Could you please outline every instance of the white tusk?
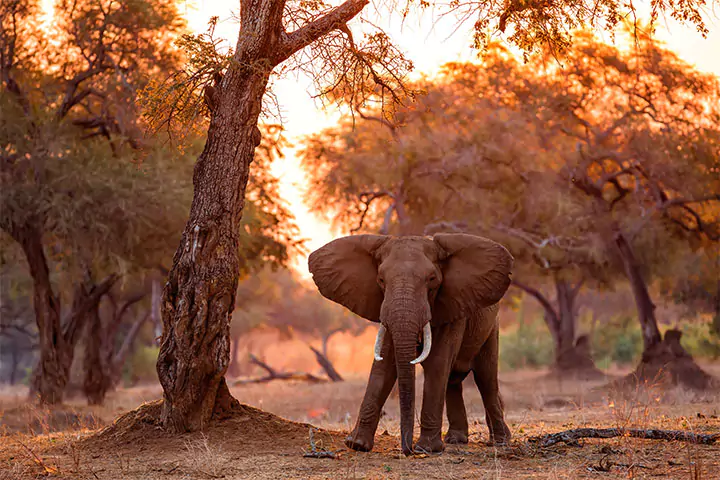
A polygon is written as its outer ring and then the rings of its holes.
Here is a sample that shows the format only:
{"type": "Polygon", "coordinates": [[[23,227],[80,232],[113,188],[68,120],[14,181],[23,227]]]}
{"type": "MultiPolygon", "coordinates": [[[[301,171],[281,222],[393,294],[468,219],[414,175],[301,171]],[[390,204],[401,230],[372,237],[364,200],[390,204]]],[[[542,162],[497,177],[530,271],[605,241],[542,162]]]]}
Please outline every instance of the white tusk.
{"type": "Polygon", "coordinates": [[[385,327],[381,324],[378,330],[374,350],[374,359],[377,361],[381,361],[384,359],[381,355],[381,351],[383,344],[384,338],[386,331],[385,327]]]}
{"type": "Polygon", "coordinates": [[[427,359],[431,350],[432,338],[431,327],[429,322],[425,324],[423,331],[423,349],[419,357],[409,363],[413,364],[417,364],[422,362],[427,359]]]}

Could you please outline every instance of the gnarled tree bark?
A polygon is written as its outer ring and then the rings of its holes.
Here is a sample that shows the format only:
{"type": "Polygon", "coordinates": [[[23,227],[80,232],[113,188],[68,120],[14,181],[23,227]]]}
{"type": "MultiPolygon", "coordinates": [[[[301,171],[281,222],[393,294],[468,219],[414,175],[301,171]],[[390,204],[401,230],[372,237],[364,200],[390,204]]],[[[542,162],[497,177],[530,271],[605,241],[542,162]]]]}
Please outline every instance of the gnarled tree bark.
{"type": "Polygon", "coordinates": [[[238,237],[250,164],[261,138],[257,124],[271,71],[293,54],[333,30],[341,28],[362,10],[369,0],[348,0],[321,17],[289,34],[281,24],[286,0],[241,0],[240,33],[234,56],[222,80],[215,87],[211,120],[205,147],[196,164],[193,178],[194,194],[189,218],[163,292],[162,309],[163,334],[157,368],[164,395],[162,422],[167,429],[180,432],[197,430],[208,424],[214,414],[220,415],[234,403],[224,378],[230,355],[229,326],[230,314],[234,307],[239,271],[238,237]]]}

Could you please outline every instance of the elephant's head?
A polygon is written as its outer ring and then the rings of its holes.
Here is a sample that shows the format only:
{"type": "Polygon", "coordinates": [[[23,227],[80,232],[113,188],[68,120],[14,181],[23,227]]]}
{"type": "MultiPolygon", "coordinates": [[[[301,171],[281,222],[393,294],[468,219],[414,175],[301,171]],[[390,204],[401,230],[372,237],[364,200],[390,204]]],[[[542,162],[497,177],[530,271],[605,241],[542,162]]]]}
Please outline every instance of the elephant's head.
{"type": "Polygon", "coordinates": [[[430,353],[432,342],[430,322],[449,322],[477,310],[497,303],[509,287],[513,258],[504,247],[486,238],[464,234],[437,234],[432,239],[425,237],[393,237],[381,235],[361,235],[339,238],[314,251],[309,258],[309,269],[318,288],[322,295],[371,321],[380,322],[375,349],[375,359],[381,361],[380,352],[386,332],[390,334],[394,348],[398,380],[401,415],[401,431],[403,451],[408,454],[412,444],[414,409],[415,364],[425,360],[430,353]],[[416,354],[421,332],[423,340],[422,354],[416,354]]]}

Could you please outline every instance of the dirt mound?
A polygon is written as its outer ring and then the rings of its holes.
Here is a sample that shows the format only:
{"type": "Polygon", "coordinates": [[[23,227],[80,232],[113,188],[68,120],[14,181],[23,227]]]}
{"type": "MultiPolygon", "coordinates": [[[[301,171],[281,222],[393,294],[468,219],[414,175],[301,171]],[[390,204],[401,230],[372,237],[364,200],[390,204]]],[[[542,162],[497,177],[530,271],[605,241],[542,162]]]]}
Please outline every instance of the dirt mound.
{"type": "Polygon", "coordinates": [[[636,370],[630,374],[611,383],[606,387],[620,394],[635,391],[640,387],[650,387],[664,390],[678,386],[697,392],[717,391],[720,387],[720,380],[707,373],[694,361],[692,357],[680,344],[681,332],[677,330],[668,330],[662,341],[645,352],[636,370]]]}
{"type": "MultiPolygon", "coordinates": [[[[167,432],[161,425],[162,399],[144,404],[115,420],[112,425],[82,440],[83,447],[93,451],[144,450],[166,451],[170,449],[182,449],[190,442],[200,439],[206,439],[211,442],[220,442],[229,449],[241,453],[245,451],[275,453],[287,451],[297,452],[308,445],[309,432],[311,425],[287,420],[275,415],[250,406],[238,404],[218,418],[213,420],[203,431],[178,435],[167,432]]],[[[312,427],[316,435],[327,437],[333,444],[338,442],[337,435],[312,427]]]]}
{"type": "Polygon", "coordinates": [[[558,379],[576,381],[589,381],[605,379],[607,375],[596,367],[592,357],[590,338],[586,335],[581,335],[577,339],[572,347],[560,352],[548,375],[549,379],[558,379]]]}
{"type": "Polygon", "coordinates": [[[32,404],[26,404],[5,410],[0,412],[0,434],[24,433],[31,434],[42,434],[63,431],[72,431],[84,429],[96,429],[101,427],[105,424],[92,413],[80,410],[67,406],[40,406],[32,404]]]}

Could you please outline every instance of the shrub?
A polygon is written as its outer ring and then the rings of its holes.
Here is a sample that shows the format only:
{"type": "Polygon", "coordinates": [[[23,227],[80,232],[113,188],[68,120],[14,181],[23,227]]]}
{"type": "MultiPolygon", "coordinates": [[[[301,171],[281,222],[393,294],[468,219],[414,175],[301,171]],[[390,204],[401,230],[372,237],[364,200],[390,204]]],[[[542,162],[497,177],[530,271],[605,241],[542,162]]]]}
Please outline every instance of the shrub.
{"type": "Polygon", "coordinates": [[[611,364],[628,365],[636,363],[640,358],[642,351],[642,336],[639,324],[636,319],[625,315],[616,315],[605,323],[597,325],[592,334],[592,348],[593,356],[599,368],[608,368],[611,364]]]}
{"type": "Polygon", "coordinates": [[[139,345],[136,349],[125,365],[123,373],[123,380],[126,385],[131,385],[140,382],[158,382],[156,367],[157,358],[159,353],[159,347],[155,346],[139,345]]]}
{"type": "Polygon", "coordinates": [[[720,358],[720,337],[713,332],[711,321],[705,322],[695,322],[683,324],[680,330],[684,333],[680,340],[682,345],[694,358],[703,358],[713,360],[720,358]]]}
{"type": "Polygon", "coordinates": [[[504,330],[500,334],[500,369],[504,371],[522,368],[538,368],[550,365],[553,360],[553,342],[547,327],[542,319],[536,318],[529,322],[523,321],[521,310],[518,315],[519,321],[516,325],[504,330]]]}

